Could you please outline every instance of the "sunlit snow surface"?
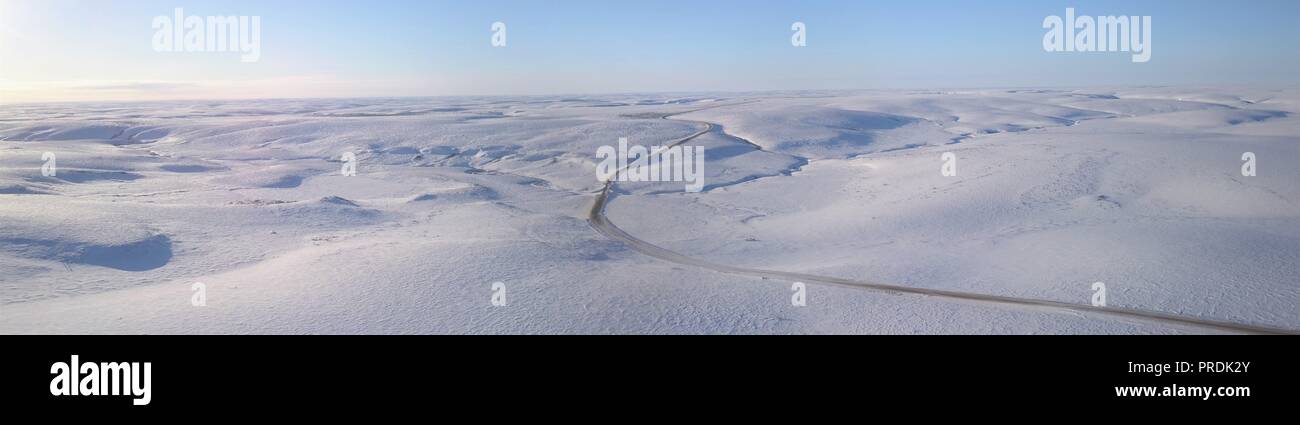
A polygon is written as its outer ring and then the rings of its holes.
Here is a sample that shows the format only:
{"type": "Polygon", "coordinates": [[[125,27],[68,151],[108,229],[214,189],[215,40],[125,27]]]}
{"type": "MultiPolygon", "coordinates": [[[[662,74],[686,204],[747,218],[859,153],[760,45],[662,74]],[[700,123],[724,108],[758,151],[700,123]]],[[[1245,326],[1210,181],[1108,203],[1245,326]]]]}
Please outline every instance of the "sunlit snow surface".
{"type": "Polygon", "coordinates": [[[1105,282],[1108,305],[1230,322],[1300,330],[1300,99],[1294,87],[766,93],[8,105],[0,106],[0,333],[1179,333],[1205,330],[1109,317],[809,285],[806,308],[791,306],[791,282],[735,276],[647,257],[592,230],[586,215],[602,185],[595,178],[596,149],[625,137],[633,144],[660,145],[714,125],[714,130],[688,143],[706,148],[705,191],[684,194],[681,183],[619,183],[607,209],[609,219],[631,235],[678,253],[716,263],[993,295],[1090,304],[1094,282],[1105,282]],[[943,152],[955,153],[957,177],[940,176],[943,152]],[[358,157],[357,176],[340,175],[345,151],[358,157]],[[1258,175],[1242,176],[1244,152],[1256,154],[1258,175]],[[504,283],[507,306],[492,306],[493,282],[504,283]],[[45,152],[54,153],[57,174],[42,176],[45,152]],[[206,306],[192,306],[195,282],[206,288],[206,306]]]}

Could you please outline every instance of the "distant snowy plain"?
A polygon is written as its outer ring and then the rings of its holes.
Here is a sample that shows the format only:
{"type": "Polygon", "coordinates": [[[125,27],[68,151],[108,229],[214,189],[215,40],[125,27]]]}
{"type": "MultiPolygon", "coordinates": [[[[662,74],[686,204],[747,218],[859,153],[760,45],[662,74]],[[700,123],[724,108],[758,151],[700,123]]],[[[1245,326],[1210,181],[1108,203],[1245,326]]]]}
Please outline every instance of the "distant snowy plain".
{"type": "Polygon", "coordinates": [[[605,215],[629,235],[682,255],[714,263],[980,294],[1090,304],[1095,281],[1106,283],[1108,305],[1217,321],[1300,331],[1300,94],[1292,87],[1151,87],[1105,89],[736,93],[716,94],[39,104],[0,106],[0,333],[1204,333],[1217,331],[1134,319],[808,284],[806,307],[791,306],[791,282],[737,275],[651,258],[592,229],[587,215],[603,184],[595,179],[596,149],[626,136],[632,144],[657,145],[714,127],[688,144],[706,147],[705,190],[686,194],[681,183],[618,183],[605,215]],[[341,154],[356,153],[357,176],[341,175],[341,154]],[[957,157],[955,178],[939,174],[945,151],[957,157]],[[1257,176],[1241,175],[1245,151],[1257,157],[1257,176]],[[493,282],[504,283],[507,306],[492,306],[493,282]],[[44,152],[55,154],[57,174],[43,176],[44,152]],[[206,306],[192,306],[195,282],[206,288],[206,306]]]}

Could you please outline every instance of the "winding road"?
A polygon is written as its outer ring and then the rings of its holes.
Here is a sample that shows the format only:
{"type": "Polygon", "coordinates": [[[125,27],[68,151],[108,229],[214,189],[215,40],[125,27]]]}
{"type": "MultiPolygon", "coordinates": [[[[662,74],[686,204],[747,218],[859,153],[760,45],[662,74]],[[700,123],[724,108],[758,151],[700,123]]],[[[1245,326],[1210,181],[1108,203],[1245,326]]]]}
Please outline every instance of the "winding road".
{"type": "MultiPolygon", "coordinates": [[[[1297,334],[1295,330],[1282,329],[1180,316],[1166,313],[1115,307],[1106,307],[1042,300],[903,286],[884,283],[726,265],[684,255],[658,246],[629,234],[610,221],[604,211],[611,198],[611,192],[618,178],[613,178],[607,181],[590,208],[587,219],[593,229],[608,238],[622,242],[642,254],[668,262],[702,268],[728,274],[779,280],[804,282],[858,289],[878,291],[888,294],[933,297],[947,300],[973,302],[1001,307],[1023,308],[1096,315],[1158,323],[1180,327],[1252,334],[1297,334]]],[[[717,129],[715,124],[701,121],[675,120],[705,125],[704,129],[668,144],[664,149],[680,145],[717,129]]],[[[663,120],[695,110],[660,116],[663,120]]],[[[625,172],[625,167],[617,170],[615,174],[625,172]]]]}

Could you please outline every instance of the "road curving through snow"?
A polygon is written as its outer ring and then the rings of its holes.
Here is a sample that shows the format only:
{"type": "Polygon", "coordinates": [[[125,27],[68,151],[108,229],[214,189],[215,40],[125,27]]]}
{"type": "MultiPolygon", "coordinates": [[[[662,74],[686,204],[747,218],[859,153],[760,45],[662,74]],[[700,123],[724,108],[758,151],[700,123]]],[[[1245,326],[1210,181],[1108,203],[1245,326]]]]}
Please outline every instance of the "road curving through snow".
{"type": "MultiPolygon", "coordinates": [[[[593,229],[607,238],[621,242],[640,253],[663,261],[706,269],[721,273],[778,280],[793,281],[875,291],[896,295],[934,297],[946,300],[984,304],[1005,308],[1021,308],[1066,313],[1107,316],[1120,319],[1131,319],[1189,328],[1252,334],[1296,334],[1300,331],[1182,316],[1161,312],[1115,307],[1105,307],[1046,300],[1031,299],[965,292],[912,287],[876,282],[800,273],[733,266],[687,256],[658,246],[629,234],[610,221],[604,213],[617,178],[611,178],[597,195],[588,212],[587,220],[593,229]]],[[[704,129],[668,144],[664,149],[680,145],[721,127],[711,123],[699,121],[677,120],[704,125],[704,129]]],[[[663,115],[662,119],[671,119],[672,116],[694,111],[663,115]]],[[[615,171],[624,173],[625,167],[615,171]]]]}

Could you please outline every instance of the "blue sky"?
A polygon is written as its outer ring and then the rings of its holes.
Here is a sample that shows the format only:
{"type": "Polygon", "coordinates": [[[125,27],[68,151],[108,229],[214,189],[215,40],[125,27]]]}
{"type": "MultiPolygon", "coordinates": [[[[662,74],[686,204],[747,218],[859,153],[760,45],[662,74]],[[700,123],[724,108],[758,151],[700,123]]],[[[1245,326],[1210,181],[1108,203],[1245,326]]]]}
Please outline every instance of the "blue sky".
{"type": "Polygon", "coordinates": [[[1245,0],[1100,1],[1010,0],[965,1],[919,0],[768,1],[762,0],[550,1],[398,0],[335,1],[53,0],[0,0],[0,102],[12,101],[186,98],[550,94],[668,91],[994,87],[1268,83],[1297,84],[1300,73],[1300,0],[1245,0]],[[1082,15],[1151,15],[1153,20],[1152,61],[1138,65],[1124,53],[1048,53],[1042,49],[1042,20],[1049,15],[1061,15],[1071,5],[1082,15]],[[261,17],[261,59],[254,63],[241,63],[238,53],[155,52],[151,45],[154,16],[171,15],[180,6],[190,15],[248,15],[261,17]],[[791,22],[806,22],[808,46],[791,47],[791,22]],[[490,46],[492,22],[507,23],[507,47],[490,46]]]}

